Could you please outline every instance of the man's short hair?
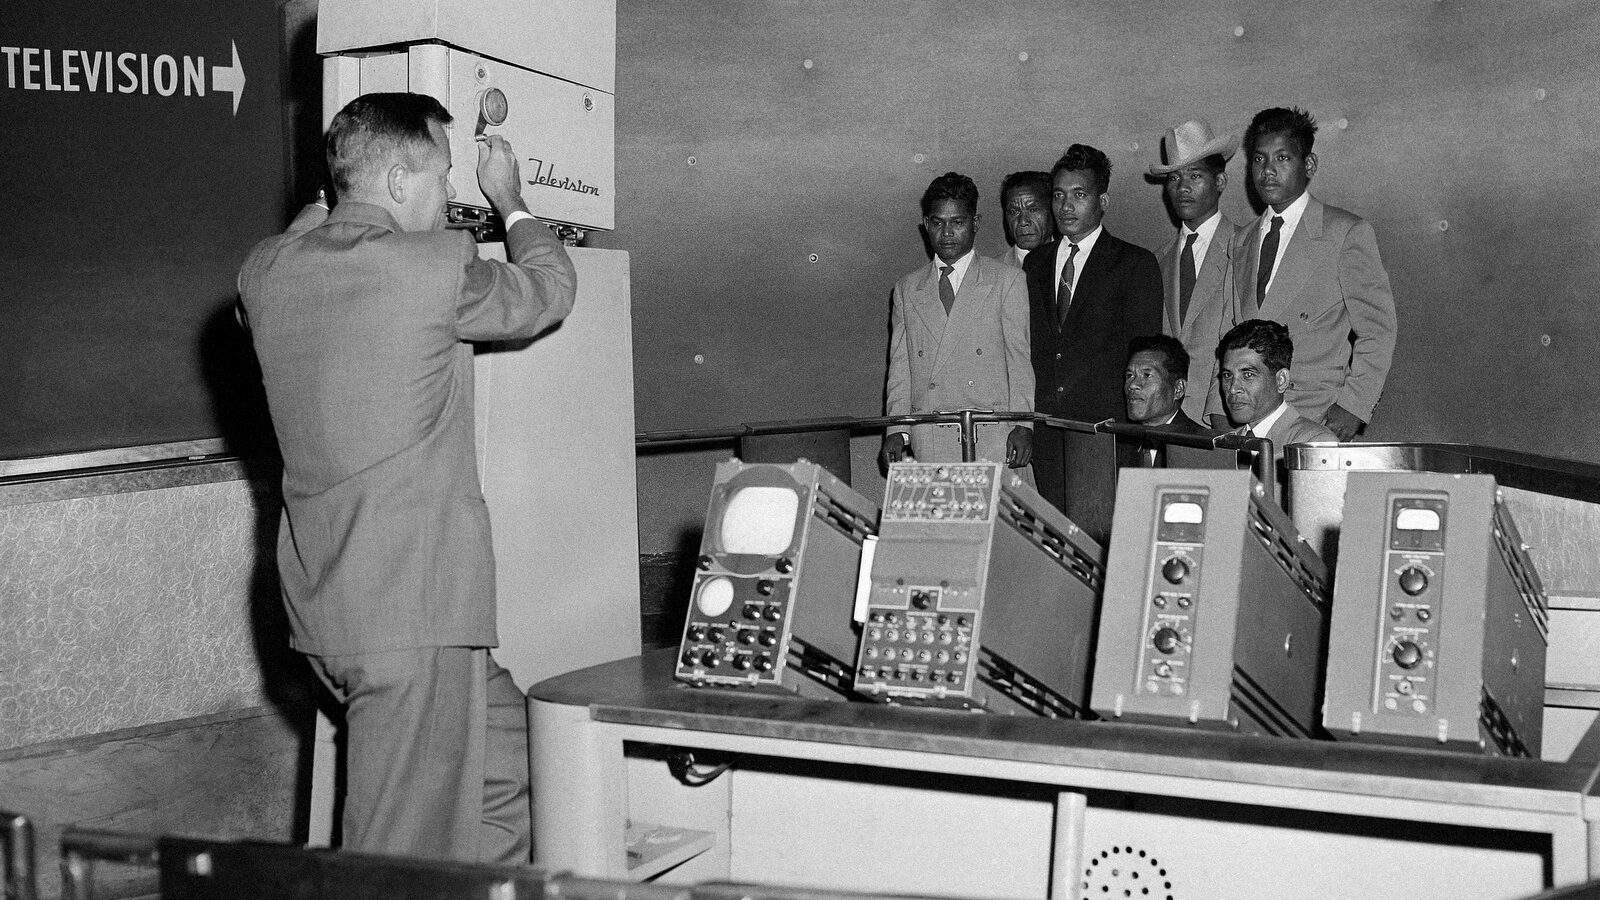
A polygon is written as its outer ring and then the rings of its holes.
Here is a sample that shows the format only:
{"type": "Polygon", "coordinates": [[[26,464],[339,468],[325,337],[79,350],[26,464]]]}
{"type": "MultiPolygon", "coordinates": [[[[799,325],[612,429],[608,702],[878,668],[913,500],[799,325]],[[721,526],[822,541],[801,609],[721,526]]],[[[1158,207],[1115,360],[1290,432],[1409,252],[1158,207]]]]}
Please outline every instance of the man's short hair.
{"type": "Polygon", "coordinates": [[[1054,165],[1050,174],[1052,185],[1059,174],[1063,171],[1081,172],[1086,171],[1092,174],[1096,195],[1104,195],[1110,187],[1111,163],[1105,154],[1092,146],[1080,144],[1073,144],[1067,148],[1066,152],[1054,165]]]}
{"type": "Polygon", "coordinates": [[[1302,158],[1312,152],[1318,125],[1309,112],[1298,107],[1288,108],[1268,108],[1257,113],[1246,130],[1243,143],[1247,153],[1253,152],[1257,143],[1262,137],[1272,134],[1285,134],[1296,147],[1302,158]]]}
{"type": "Polygon", "coordinates": [[[1048,202],[1052,192],[1052,181],[1050,173],[1039,171],[1019,171],[1006,176],[1003,181],[1001,189],[1001,203],[1005,203],[1008,196],[1013,190],[1020,189],[1033,191],[1048,202]]]}
{"type": "Polygon", "coordinates": [[[1293,346],[1288,327],[1270,320],[1253,319],[1238,323],[1225,334],[1218,346],[1217,357],[1220,361],[1228,351],[1241,349],[1254,351],[1260,354],[1270,371],[1274,373],[1289,368],[1292,364],[1293,346]]]}
{"type": "Polygon", "coordinates": [[[327,164],[336,192],[343,196],[376,171],[385,168],[402,155],[409,161],[431,151],[435,145],[429,126],[430,121],[449,126],[453,117],[436,98],[423,94],[394,92],[365,94],[349,102],[332,120],[324,142],[327,164]]]}
{"type": "Polygon", "coordinates": [[[1191,359],[1181,341],[1169,335],[1157,334],[1151,335],[1136,336],[1129,341],[1125,362],[1130,361],[1135,354],[1142,352],[1153,352],[1162,358],[1162,365],[1169,379],[1175,380],[1180,379],[1187,381],[1190,367],[1191,359]]]}
{"type": "Polygon", "coordinates": [[[979,196],[978,190],[973,180],[967,176],[954,172],[947,172],[932,181],[922,196],[921,207],[923,216],[930,215],[935,203],[946,200],[954,200],[961,204],[968,210],[969,214],[976,215],[979,196]]]}

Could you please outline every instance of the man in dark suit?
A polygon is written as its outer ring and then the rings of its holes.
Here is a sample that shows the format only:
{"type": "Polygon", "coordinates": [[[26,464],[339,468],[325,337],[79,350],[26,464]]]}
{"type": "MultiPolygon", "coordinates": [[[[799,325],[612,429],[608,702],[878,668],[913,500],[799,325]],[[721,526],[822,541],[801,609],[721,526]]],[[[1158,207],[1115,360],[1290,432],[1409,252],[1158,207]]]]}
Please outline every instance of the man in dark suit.
{"type": "MultiPolygon", "coordinates": [[[[1180,340],[1167,335],[1148,335],[1135,338],[1129,342],[1123,389],[1126,403],[1128,422],[1157,430],[1199,435],[1210,435],[1215,433],[1191,419],[1183,410],[1192,360],[1180,340]]],[[[1163,464],[1165,446],[1163,442],[1118,436],[1118,465],[1150,467],[1163,464]]]]}
{"type": "MultiPolygon", "coordinates": [[[[1024,264],[1029,296],[1032,361],[1036,377],[1037,412],[1080,421],[1101,421],[1119,416],[1123,410],[1122,354],[1130,338],[1161,331],[1162,293],[1159,265],[1150,251],[1118,239],[1103,228],[1102,219],[1109,203],[1110,162],[1102,151],[1074,143],[1052,169],[1052,210],[1061,238],[1029,254],[1024,264]]],[[[1041,495],[1064,508],[1067,479],[1064,439],[1056,429],[1036,429],[1034,452],[1035,475],[1041,495]]]]}
{"type": "Polygon", "coordinates": [[[1191,358],[1180,340],[1167,335],[1138,336],[1129,342],[1123,389],[1126,403],[1128,421],[1133,424],[1161,428],[1187,434],[1207,434],[1211,431],[1195,421],[1184,412],[1183,403],[1187,396],[1188,374],[1191,368],[1191,358]]]}
{"type": "Polygon", "coordinates": [[[1239,145],[1236,137],[1214,135],[1208,123],[1193,119],[1170,130],[1164,138],[1165,164],[1150,166],[1149,173],[1164,178],[1164,198],[1180,225],[1172,240],[1157,253],[1163,279],[1164,301],[1163,333],[1179,338],[1194,363],[1192,389],[1182,403],[1188,418],[1221,424],[1222,408],[1215,384],[1215,348],[1223,333],[1234,323],[1230,247],[1239,228],[1218,209],[1227,181],[1226,164],[1239,145]]]}
{"type": "Polygon", "coordinates": [[[1254,319],[1237,324],[1227,333],[1218,346],[1220,390],[1236,434],[1265,438],[1273,442],[1275,458],[1282,462],[1284,447],[1291,443],[1338,440],[1335,434],[1326,427],[1302,416],[1285,398],[1289,389],[1294,347],[1288,327],[1276,322],[1254,319]]]}
{"type": "Polygon", "coordinates": [[[1256,114],[1244,137],[1253,188],[1267,207],[1257,222],[1237,233],[1232,250],[1237,319],[1263,318],[1288,326],[1297,361],[1289,389],[1289,401],[1306,417],[1325,424],[1343,440],[1351,440],[1365,428],[1381,396],[1396,344],[1396,309],[1388,276],[1382,263],[1373,227],[1354,213],[1320,202],[1307,192],[1319,162],[1312,149],[1317,124],[1305,110],[1274,108],[1256,114]]]}
{"type": "Polygon", "coordinates": [[[467,234],[442,230],[450,186],[449,113],[431,96],[370,93],[351,102],[333,120],[325,143],[338,206],[306,209],[283,235],[265,240],[252,251],[239,274],[240,294],[258,357],[283,462],[283,502],[277,562],[295,646],[347,711],[347,778],[342,837],[348,850],[518,864],[530,858],[525,698],[488,650],[497,644],[494,568],[488,518],[475,461],[472,350],[467,341],[529,338],[562,320],[573,304],[577,276],[564,250],[522,202],[517,156],[498,134],[480,144],[477,174],[483,192],[505,219],[507,263],[482,260],[467,234]]]}
{"type": "Polygon", "coordinates": [[[1051,209],[1051,180],[1048,173],[1040,171],[1022,171],[1009,174],[1002,182],[1001,197],[1006,239],[1009,247],[998,259],[1005,264],[1021,269],[1028,253],[1050,242],[1056,235],[1051,209]]]}

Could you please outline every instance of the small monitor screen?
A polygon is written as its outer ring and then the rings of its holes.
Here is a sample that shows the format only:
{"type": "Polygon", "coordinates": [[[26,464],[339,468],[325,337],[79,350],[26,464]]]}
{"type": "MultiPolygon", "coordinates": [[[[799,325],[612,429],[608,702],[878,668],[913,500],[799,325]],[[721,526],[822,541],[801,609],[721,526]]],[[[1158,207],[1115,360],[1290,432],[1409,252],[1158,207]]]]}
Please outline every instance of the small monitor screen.
{"type": "Polygon", "coordinates": [[[1441,527],[1441,518],[1437,510],[1424,508],[1403,508],[1397,513],[1395,527],[1400,530],[1411,531],[1439,531],[1441,527]]]}
{"type": "Polygon", "coordinates": [[[789,487],[748,486],[737,489],[728,500],[720,524],[719,542],[723,550],[728,553],[773,556],[781,554],[789,548],[793,540],[801,496],[789,487]]]}

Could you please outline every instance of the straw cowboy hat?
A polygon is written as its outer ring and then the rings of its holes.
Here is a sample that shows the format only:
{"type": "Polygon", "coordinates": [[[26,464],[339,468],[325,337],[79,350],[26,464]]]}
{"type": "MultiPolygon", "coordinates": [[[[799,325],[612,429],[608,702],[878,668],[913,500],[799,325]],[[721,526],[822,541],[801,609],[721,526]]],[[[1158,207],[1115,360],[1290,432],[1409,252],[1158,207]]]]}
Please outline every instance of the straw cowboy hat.
{"type": "Polygon", "coordinates": [[[1149,169],[1150,175],[1165,175],[1213,154],[1220,154],[1226,159],[1230,159],[1237,149],[1239,141],[1237,136],[1214,136],[1208,123],[1199,119],[1187,121],[1168,131],[1162,139],[1166,165],[1151,165],[1149,169]]]}

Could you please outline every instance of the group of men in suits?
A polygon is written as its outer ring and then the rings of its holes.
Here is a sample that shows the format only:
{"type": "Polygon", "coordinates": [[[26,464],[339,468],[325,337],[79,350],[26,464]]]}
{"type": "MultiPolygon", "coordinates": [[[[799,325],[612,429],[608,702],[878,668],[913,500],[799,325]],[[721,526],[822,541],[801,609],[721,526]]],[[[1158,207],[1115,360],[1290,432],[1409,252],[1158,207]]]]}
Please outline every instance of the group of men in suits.
{"type": "MultiPolygon", "coordinates": [[[[950,304],[938,302],[942,268],[973,270],[978,259],[969,241],[937,241],[926,195],[922,220],[937,258],[896,286],[887,408],[890,415],[978,408],[1031,412],[1089,422],[1123,417],[1131,401],[1134,357],[1147,350],[1173,363],[1165,348],[1129,348],[1133,339],[1162,333],[1180,343],[1186,357],[1181,407],[1184,423],[1252,431],[1300,421],[1295,440],[1355,438],[1371,419],[1390,366],[1397,331],[1393,297],[1370,224],[1350,212],[1321,203],[1307,192],[1317,167],[1314,119],[1301,109],[1272,108],[1256,114],[1244,135],[1250,187],[1264,210],[1253,223],[1237,225],[1220,212],[1228,162],[1240,146],[1238,138],[1215,135],[1204,120],[1186,121],[1163,136],[1163,161],[1150,166],[1178,228],[1158,254],[1119,239],[1104,229],[1112,167],[1104,152],[1073,143],[1049,172],[1021,172],[1004,180],[1001,201],[1011,245],[1000,261],[1021,268],[1027,303],[1027,334],[1018,336],[1009,306],[1006,321],[983,325],[1003,307],[955,293],[950,304]],[[1027,366],[1009,351],[1003,367],[929,369],[923,354],[935,346],[940,365],[982,357],[978,336],[1028,344],[1027,366]],[[1260,377],[1274,390],[1258,395],[1244,391],[1260,377]],[[1252,358],[1229,373],[1229,354],[1252,358]],[[1016,388],[1032,381],[1031,401],[1018,397],[1016,388]],[[1259,409],[1272,396],[1285,402],[1259,409]],[[905,311],[915,307],[913,331],[905,311]]],[[[1057,429],[1012,427],[1003,454],[986,456],[1018,467],[1030,464],[1041,494],[1059,502],[1067,479],[1063,439],[1057,429]]],[[[885,458],[898,459],[907,451],[925,460],[957,459],[948,450],[921,445],[915,435],[886,438],[885,458]]],[[[1003,277],[983,277],[986,299],[1015,291],[1003,277]]],[[[977,230],[976,188],[970,201],[950,199],[977,230]]]]}

